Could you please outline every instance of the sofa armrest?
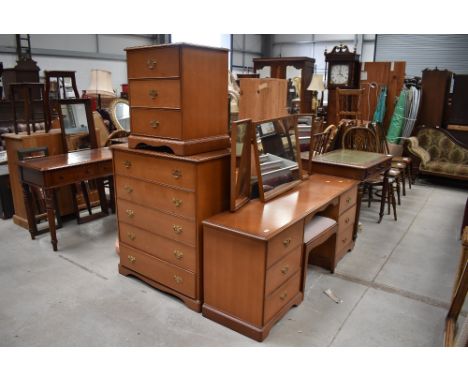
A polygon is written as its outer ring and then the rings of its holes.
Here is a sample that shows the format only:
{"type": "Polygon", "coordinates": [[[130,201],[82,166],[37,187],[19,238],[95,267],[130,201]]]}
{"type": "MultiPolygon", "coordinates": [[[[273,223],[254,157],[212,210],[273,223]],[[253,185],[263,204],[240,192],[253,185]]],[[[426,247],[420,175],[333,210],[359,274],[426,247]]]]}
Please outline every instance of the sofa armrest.
{"type": "Polygon", "coordinates": [[[407,148],[410,153],[414,155],[420,159],[423,165],[426,165],[431,159],[429,152],[420,146],[417,137],[409,137],[411,138],[407,138],[407,148]]]}

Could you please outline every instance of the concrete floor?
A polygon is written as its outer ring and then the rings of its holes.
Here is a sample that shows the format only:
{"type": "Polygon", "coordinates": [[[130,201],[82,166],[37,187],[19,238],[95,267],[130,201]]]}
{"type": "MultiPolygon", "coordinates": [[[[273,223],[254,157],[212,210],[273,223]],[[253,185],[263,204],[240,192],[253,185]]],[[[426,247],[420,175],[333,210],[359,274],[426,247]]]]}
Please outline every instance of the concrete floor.
{"type": "MultiPolygon", "coordinates": [[[[409,191],[398,208],[398,222],[386,215],[380,225],[376,223],[378,215],[377,202],[370,209],[363,204],[361,218],[362,228],[355,249],[342,260],[333,275],[317,267],[309,267],[304,303],[289,312],[272,330],[268,338],[261,344],[213,322],[186,308],[179,300],[152,288],[137,279],[118,275],[118,258],[114,251],[116,232],[115,215],[79,226],[70,220],[58,233],[59,252],[52,251],[48,234],[41,235],[34,241],[30,240],[29,233],[9,221],[0,221],[0,346],[337,346],[441,346],[443,339],[443,328],[460,252],[459,231],[467,195],[466,189],[435,185],[423,179],[409,191]],[[344,301],[337,305],[322,292],[329,288],[344,301]]],[[[462,314],[466,316],[467,304],[462,314]]]]}

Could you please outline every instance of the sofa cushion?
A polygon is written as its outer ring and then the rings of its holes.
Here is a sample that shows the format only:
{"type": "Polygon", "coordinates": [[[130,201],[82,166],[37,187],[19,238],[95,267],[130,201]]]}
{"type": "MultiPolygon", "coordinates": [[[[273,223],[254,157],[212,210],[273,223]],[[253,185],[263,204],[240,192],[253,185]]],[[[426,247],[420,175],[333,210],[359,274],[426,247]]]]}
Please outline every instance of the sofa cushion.
{"type": "Polygon", "coordinates": [[[468,165],[468,150],[458,145],[454,142],[445,134],[437,129],[428,128],[419,130],[417,137],[418,137],[419,146],[426,150],[429,153],[431,161],[435,161],[450,162],[456,164],[463,164],[468,165]]]}
{"type": "Polygon", "coordinates": [[[425,164],[421,163],[421,170],[422,170],[434,173],[446,174],[448,175],[466,177],[468,180],[468,164],[460,164],[444,161],[433,161],[431,160],[425,164]]]}

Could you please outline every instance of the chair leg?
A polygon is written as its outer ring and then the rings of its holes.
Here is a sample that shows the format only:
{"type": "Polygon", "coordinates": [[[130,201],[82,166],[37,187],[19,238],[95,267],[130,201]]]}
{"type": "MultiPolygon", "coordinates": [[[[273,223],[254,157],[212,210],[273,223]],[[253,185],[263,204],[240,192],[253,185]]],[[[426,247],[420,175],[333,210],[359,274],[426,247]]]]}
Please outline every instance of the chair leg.
{"type": "Polygon", "coordinates": [[[406,196],[406,187],[405,172],[403,171],[402,170],[400,174],[401,178],[403,191],[403,196],[406,196]]]}
{"type": "Polygon", "coordinates": [[[373,192],[372,191],[372,185],[369,184],[368,187],[368,207],[371,207],[372,197],[373,192]]]}
{"type": "Polygon", "coordinates": [[[89,195],[87,187],[86,182],[83,181],[79,184],[81,184],[81,189],[86,205],[89,215],[92,215],[91,203],[90,202],[89,195]]]}
{"type": "Polygon", "coordinates": [[[400,193],[401,193],[400,187],[400,183],[398,178],[396,178],[396,188],[398,200],[398,205],[401,205],[401,197],[400,193]]]}
{"type": "Polygon", "coordinates": [[[411,163],[409,163],[408,165],[407,163],[406,171],[408,179],[408,184],[410,190],[412,187],[412,178],[411,163]]]}
{"type": "Polygon", "coordinates": [[[390,215],[391,211],[391,196],[393,193],[393,183],[391,182],[388,183],[387,192],[387,205],[388,211],[387,209],[387,214],[390,215]]]}
{"type": "Polygon", "coordinates": [[[393,186],[392,188],[392,204],[393,208],[394,216],[395,221],[397,221],[396,204],[395,195],[393,190],[393,186]]]}

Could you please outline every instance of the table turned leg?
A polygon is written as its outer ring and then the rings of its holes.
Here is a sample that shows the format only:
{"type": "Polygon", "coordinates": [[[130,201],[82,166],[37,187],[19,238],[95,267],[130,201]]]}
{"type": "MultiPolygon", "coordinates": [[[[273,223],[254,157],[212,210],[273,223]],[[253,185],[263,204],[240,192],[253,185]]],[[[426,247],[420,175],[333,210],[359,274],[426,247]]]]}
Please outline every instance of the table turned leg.
{"type": "MultiPolygon", "coordinates": [[[[353,234],[353,241],[356,241],[359,226],[359,222],[361,205],[362,198],[364,190],[364,184],[361,182],[358,187],[357,201],[356,206],[356,213],[354,225],[353,234]]],[[[369,189],[371,190],[371,188],[369,185],[369,189]]]]}
{"type": "Polygon", "coordinates": [[[387,196],[389,184],[388,179],[388,170],[387,170],[384,175],[382,190],[381,200],[382,200],[380,208],[379,218],[378,223],[379,223],[382,221],[384,213],[385,207],[385,203],[387,196]]]}
{"type": "Polygon", "coordinates": [[[57,251],[57,242],[56,231],[54,203],[54,194],[53,190],[49,189],[45,189],[45,199],[49,228],[51,239],[52,246],[54,251],[57,251]]]}
{"type": "Polygon", "coordinates": [[[106,215],[108,215],[108,210],[109,210],[103,180],[102,178],[96,180],[96,183],[100,202],[101,210],[101,212],[105,214],[106,215]]]}
{"type": "Polygon", "coordinates": [[[37,236],[37,227],[32,200],[32,196],[30,188],[28,184],[24,183],[22,185],[23,189],[24,205],[25,203],[28,225],[28,229],[30,233],[32,241],[33,239],[34,241],[36,234],[37,236]]]}

